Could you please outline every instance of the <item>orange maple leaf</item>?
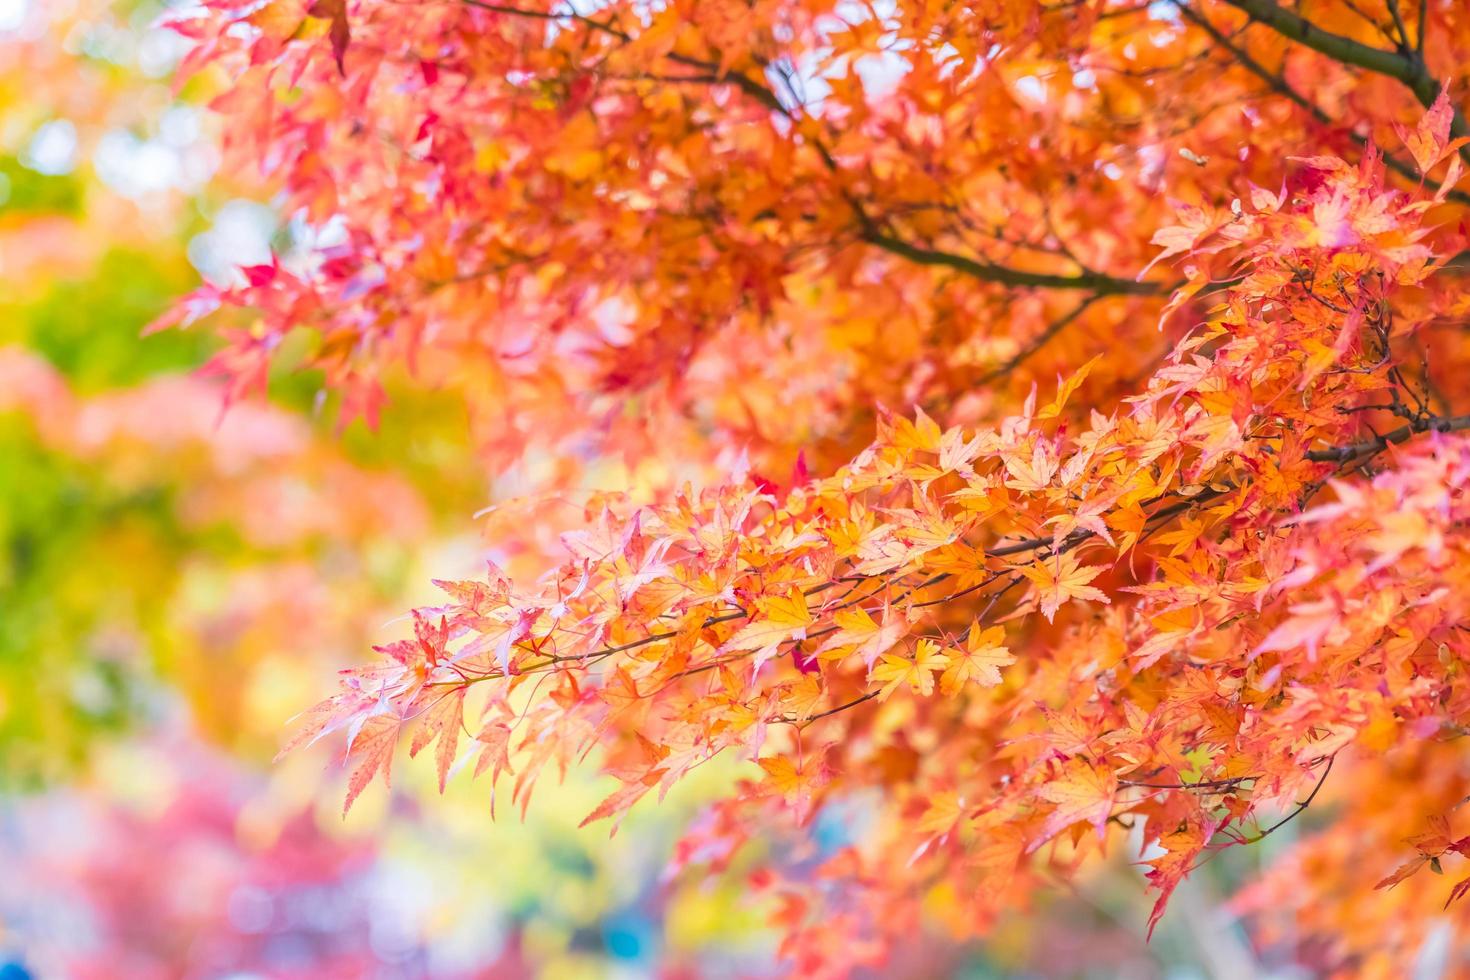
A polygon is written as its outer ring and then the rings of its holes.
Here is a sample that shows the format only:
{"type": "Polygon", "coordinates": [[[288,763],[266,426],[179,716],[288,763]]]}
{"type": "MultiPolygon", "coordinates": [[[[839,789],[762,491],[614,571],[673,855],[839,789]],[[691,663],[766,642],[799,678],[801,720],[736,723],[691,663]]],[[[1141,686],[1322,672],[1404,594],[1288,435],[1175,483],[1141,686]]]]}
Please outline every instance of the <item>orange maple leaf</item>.
{"type": "Polygon", "coordinates": [[[1064,773],[1041,787],[1039,793],[1041,798],[1056,805],[1055,809],[1048,815],[1029,849],[1034,850],[1061,831],[1075,823],[1087,822],[1095,828],[1100,839],[1103,835],[1106,822],[1112,813],[1118,781],[1112,772],[1079,760],[1068,766],[1064,773]]]}
{"type": "Polygon", "coordinates": [[[769,658],[780,644],[789,640],[805,638],[807,628],[814,622],[805,594],[793,587],[785,596],[768,597],[760,601],[760,615],[744,626],[726,641],[724,649],[728,651],[759,650],[763,656],[757,656],[758,661],[769,658]]]}
{"type": "Polygon", "coordinates": [[[381,771],[385,786],[391,785],[391,767],[402,722],[396,716],[380,714],[367,719],[350,742],[348,759],[355,762],[349,776],[348,787],[343,809],[344,817],[356,800],[377,775],[381,771]]]}
{"type": "Polygon", "coordinates": [[[1107,603],[1111,601],[1102,591],[1088,584],[1099,574],[1107,569],[1103,566],[1081,566],[1073,553],[1067,552],[1034,563],[1015,566],[1017,571],[1033,582],[1043,615],[1050,623],[1061,604],[1072,598],[1107,603]]]}

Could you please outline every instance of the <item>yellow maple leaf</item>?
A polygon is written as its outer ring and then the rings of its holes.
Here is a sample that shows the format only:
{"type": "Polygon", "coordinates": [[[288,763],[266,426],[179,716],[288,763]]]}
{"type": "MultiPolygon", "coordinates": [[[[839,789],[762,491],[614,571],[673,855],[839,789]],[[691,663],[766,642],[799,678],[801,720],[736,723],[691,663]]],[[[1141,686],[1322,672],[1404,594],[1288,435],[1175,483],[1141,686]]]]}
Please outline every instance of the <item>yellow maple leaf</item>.
{"type": "Polygon", "coordinates": [[[813,618],[808,607],[806,596],[794,586],[786,596],[774,596],[759,601],[760,615],[736,632],[725,645],[725,649],[733,651],[767,649],[790,639],[804,638],[806,628],[812,624],[813,618]]]}
{"type": "Polygon", "coordinates": [[[1010,478],[1004,482],[1007,487],[1028,492],[1034,492],[1048,489],[1057,471],[1057,464],[1042,443],[1037,443],[1033,448],[1029,459],[1019,453],[1007,455],[1004,460],[1005,469],[1010,478]]]}
{"type": "Polygon", "coordinates": [[[869,679],[885,685],[878,697],[885,700],[904,683],[908,683],[912,690],[922,696],[932,695],[934,688],[934,672],[943,668],[949,661],[949,657],[940,651],[938,645],[928,639],[919,641],[913,659],[885,653],[880,663],[873,668],[869,679]]]}
{"type": "Polygon", "coordinates": [[[836,659],[855,654],[862,657],[866,665],[871,666],[880,654],[893,647],[908,632],[909,624],[902,615],[886,615],[882,626],[866,611],[859,606],[835,612],[833,622],[839,629],[823,643],[816,653],[821,659],[836,659]]]}
{"type": "Polygon", "coordinates": [[[909,448],[927,452],[939,452],[941,447],[942,433],[938,425],[920,407],[916,407],[916,415],[913,421],[900,416],[894,421],[893,444],[899,448],[909,448]]]}
{"type": "Polygon", "coordinates": [[[815,792],[827,781],[827,775],[820,761],[809,758],[792,759],[786,756],[774,756],[756,759],[757,763],[766,774],[763,786],[785,797],[796,806],[799,822],[804,822],[811,812],[815,792]]]}
{"type": "Polygon", "coordinates": [[[1005,628],[997,626],[982,630],[977,620],[971,626],[964,651],[952,651],[951,661],[942,674],[940,684],[942,693],[950,697],[959,692],[967,683],[974,682],[985,687],[993,687],[1001,682],[1000,668],[1015,663],[1015,659],[1003,644],[1005,628]]]}
{"type": "Polygon", "coordinates": [[[793,759],[783,756],[776,756],[757,759],[757,763],[767,774],[767,784],[781,793],[786,794],[792,793],[802,784],[803,778],[802,771],[793,759]]]}
{"type": "Polygon", "coordinates": [[[1205,531],[1205,520],[1186,515],[1180,519],[1180,525],[1175,529],[1155,536],[1156,543],[1170,546],[1170,557],[1177,557],[1193,545],[1205,531]]]}
{"type": "Polygon", "coordinates": [[[1058,417],[1069,398],[1083,382],[1103,355],[1097,355],[1083,365],[1069,378],[1060,384],[1056,397],[1051,403],[1040,410],[1036,417],[1041,420],[1058,417]]]}
{"type": "Polygon", "coordinates": [[[811,716],[825,694],[825,690],[815,674],[804,674],[801,678],[782,693],[781,701],[796,721],[805,721],[811,716]]]}
{"type": "Polygon", "coordinates": [[[955,790],[945,790],[934,793],[930,798],[927,807],[916,827],[921,833],[936,834],[948,833],[960,820],[966,809],[964,798],[955,790]]]}
{"type": "Polygon", "coordinates": [[[1119,533],[1118,551],[1121,556],[1133,548],[1141,537],[1147,525],[1148,515],[1134,500],[1113,511],[1104,518],[1111,529],[1119,533]]]}

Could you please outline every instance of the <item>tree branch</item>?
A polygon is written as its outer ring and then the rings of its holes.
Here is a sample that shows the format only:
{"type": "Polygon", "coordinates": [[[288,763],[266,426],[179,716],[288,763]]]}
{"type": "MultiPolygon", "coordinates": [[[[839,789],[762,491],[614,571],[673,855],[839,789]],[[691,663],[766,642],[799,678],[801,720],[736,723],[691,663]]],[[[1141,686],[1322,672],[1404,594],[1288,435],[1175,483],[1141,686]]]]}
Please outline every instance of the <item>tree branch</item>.
{"type": "MultiPolygon", "coordinates": [[[[1226,50],[1245,68],[1267,83],[1272,89],[1305,111],[1318,123],[1325,126],[1338,125],[1327,113],[1291,86],[1282,75],[1268,69],[1246,50],[1224,34],[1200,12],[1181,0],[1174,0],[1174,5],[1181,15],[1209,35],[1216,45],[1226,50]]],[[[1421,175],[1413,165],[1399,157],[1380,149],[1383,164],[1389,169],[1408,179],[1416,181],[1423,180],[1425,185],[1435,190],[1441,189],[1439,183],[1421,175]]],[[[1359,148],[1366,148],[1369,142],[1368,138],[1348,128],[1347,135],[1359,148]]],[[[1470,204],[1470,193],[1451,189],[1446,196],[1461,203],[1470,204]]]]}
{"type": "MultiPolygon", "coordinates": [[[[1228,4],[1244,12],[1253,19],[1270,27],[1282,35],[1345,64],[1352,65],[1398,80],[1407,87],[1424,107],[1431,107],[1441,91],[1441,84],[1430,75],[1425,62],[1418,51],[1406,53],[1385,50],[1324,30],[1294,11],[1282,7],[1273,0],[1223,0],[1228,4]]],[[[1470,134],[1470,127],[1459,110],[1454,108],[1451,130],[1456,137],[1470,134]]],[[[1462,148],[1461,155],[1470,163],[1470,148],[1462,148]]]]}
{"type": "Polygon", "coordinates": [[[1085,299],[1069,312],[1049,324],[1033,339],[1012,357],[976,379],[975,385],[985,385],[1008,374],[1036,353],[1060,332],[1073,322],[1102,297],[1097,294],[1093,294],[1085,299]]]}
{"type": "MultiPolygon", "coordinates": [[[[1408,61],[1401,54],[1368,45],[1351,38],[1325,31],[1297,13],[1279,6],[1274,0],[1224,0],[1230,5],[1245,12],[1253,19],[1270,27],[1284,36],[1341,62],[1354,65],[1399,80],[1412,87],[1417,76],[1408,61]]],[[[1431,104],[1437,89],[1425,104],[1431,104]]]]}
{"type": "Polygon", "coordinates": [[[1449,417],[1433,417],[1417,419],[1399,428],[1367,441],[1328,449],[1308,451],[1305,458],[1315,462],[1343,463],[1366,455],[1372,455],[1382,451],[1391,445],[1402,443],[1416,434],[1428,432],[1445,433],[1470,429],[1470,415],[1449,417]]]}
{"type": "MultiPolygon", "coordinates": [[[[917,264],[950,268],[975,279],[1009,286],[1085,290],[1100,294],[1161,295],[1169,290],[1157,281],[1139,281],[1089,271],[1076,275],[1040,273],[1015,269],[968,256],[906,242],[880,229],[857,199],[845,191],[840,191],[858,218],[862,241],[917,264]]],[[[665,54],[671,62],[700,71],[702,75],[676,81],[708,84],[729,83],[768,109],[792,120],[793,112],[769,88],[740,71],[724,71],[718,63],[676,52],[665,54]]],[[[623,43],[633,43],[634,36],[616,26],[570,9],[561,13],[535,10],[480,0],[460,0],[467,6],[499,14],[553,22],[570,20],[623,43]]],[[[830,172],[836,175],[842,170],[826,146],[815,140],[812,144],[830,172]]]]}
{"type": "Polygon", "coordinates": [[[918,264],[947,267],[981,280],[1000,283],[1008,286],[1090,290],[1101,295],[1160,295],[1165,285],[1155,281],[1140,281],[1097,273],[1085,273],[1077,275],[1064,275],[1023,271],[952,253],[920,246],[900,240],[878,230],[863,234],[863,240],[918,264]]]}

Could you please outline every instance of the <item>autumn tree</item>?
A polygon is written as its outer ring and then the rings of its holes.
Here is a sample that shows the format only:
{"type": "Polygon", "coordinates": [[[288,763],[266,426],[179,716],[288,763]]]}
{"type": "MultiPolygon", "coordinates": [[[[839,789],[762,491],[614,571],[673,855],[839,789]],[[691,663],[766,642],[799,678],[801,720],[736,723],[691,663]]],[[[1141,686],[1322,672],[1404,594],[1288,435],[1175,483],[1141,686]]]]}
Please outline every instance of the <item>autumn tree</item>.
{"type": "Polygon", "coordinates": [[[719,871],[757,826],[791,842],[752,882],[780,893],[786,954],[800,973],[838,973],[885,956],[925,918],[967,936],[1099,851],[1141,847],[1160,916],[1179,881],[1222,850],[1251,845],[1327,799],[1331,821],[1239,902],[1243,912],[1301,901],[1309,964],[1328,972],[1400,972],[1459,886],[1406,877],[1470,851],[1455,805],[1465,796],[1470,593],[1470,389],[1463,265],[1470,10],[1456,0],[913,2],[493,3],[486,0],[211,0],[173,25],[196,43],[185,67],[216,90],[234,164],[268,174],[283,208],[324,229],[309,271],[263,263],[187,297],[163,326],[212,317],[229,342],[214,363],[236,399],[263,385],[275,352],[305,329],[316,369],[348,418],[386,412],[377,378],[393,364],[471,397],[486,462],[542,494],[597,484],[587,464],[614,458],[664,461],[626,494],[594,494],[581,522],[565,511],[498,528],[505,549],[559,521],[562,554],[534,572],[441,583],[446,597],[311,713],[298,742],[336,734],[349,746],[349,804],[406,749],[432,753],[442,784],[463,762],[522,801],[540,777],[593,751],[622,786],[587,819],[612,818],[723,752],[755,759],[765,776],[734,787],[678,849],[677,863],[719,871]],[[813,863],[796,829],[827,805],[860,797],[875,809],[861,841],[813,863]]]}

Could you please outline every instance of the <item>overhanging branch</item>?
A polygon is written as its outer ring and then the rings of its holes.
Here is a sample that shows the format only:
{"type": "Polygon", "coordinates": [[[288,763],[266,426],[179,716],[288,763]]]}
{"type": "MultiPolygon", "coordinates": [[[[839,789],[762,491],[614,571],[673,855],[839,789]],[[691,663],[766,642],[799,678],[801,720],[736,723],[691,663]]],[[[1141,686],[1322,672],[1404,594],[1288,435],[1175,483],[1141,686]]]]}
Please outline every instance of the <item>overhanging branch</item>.
{"type": "MultiPolygon", "coordinates": [[[[1112,276],[1092,271],[1071,275],[1024,271],[965,255],[905,241],[876,226],[857,199],[844,194],[858,219],[863,242],[917,264],[949,268],[977,280],[1010,286],[1088,291],[1100,295],[1162,295],[1169,290],[1168,284],[1112,276]]],[[[718,63],[673,51],[665,55],[671,62],[703,72],[700,76],[675,80],[681,82],[707,84],[731,84],[769,110],[793,119],[793,112],[765,85],[739,71],[724,70],[718,63]]],[[[528,9],[484,0],[460,0],[467,6],[498,14],[550,22],[570,21],[623,43],[631,43],[635,37],[613,24],[569,9],[560,13],[528,9]]],[[[836,175],[841,169],[829,150],[818,141],[813,144],[828,170],[836,175]]]]}
{"type": "MultiPolygon", "coordinates": [[[[1431,75],[1419,50],[1392,51],[1368,45],[1351,38],[1324,30],[1294,11],[1284,8],[1273,0],[1223,0],[1229,4],[1288,38],[1338,61],[1398,80],[1407,87],[1424,107],[1431,107],[1441,91],[1441,84],[1431,75]]],[[[1470,130],[1462,113],[1455,107],[1450,131],[1456,136],[1470,135],[1470,130]]],[[[1470,163],[1470,149],[1461,149],[1461,155],[1470,163]]]]}
{"type": "MultiPolygon", "coordinates": [[[[1336,125],[1333,119],[1322,109],[1290,85],[1282,74],[1270,70],[1245,49],[1230,39],[1200,12],[1181,0],[1175,0],[1175,6],[1183,17],[1204,31],[1214,43],[1232,55],[1238,63],[1264,81],[1273,90],[1305,111],[1318,123],[1325,126],[1336,125]]],[[[1426,186],[1439,191],[1440,184],[1421,175],[1414,166],[1401,158],[1380,149],[1382,162],[1389,169],[1411,180],[1422,180],[1426,186]]],[[[1445,196],[1464,204],[1470,204],[1470,193],[1458,190],[1449,190],[1445,196]]],[[[1348,137],[1361,148],[1366,148],[1369,141],[1366,137],[1348,128],[1348,137]]]]}

